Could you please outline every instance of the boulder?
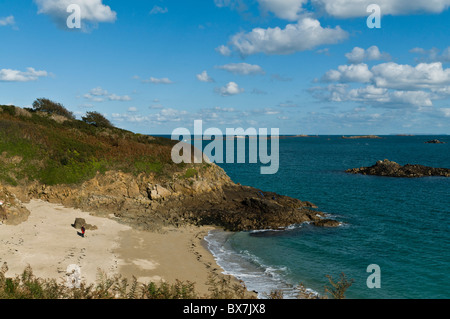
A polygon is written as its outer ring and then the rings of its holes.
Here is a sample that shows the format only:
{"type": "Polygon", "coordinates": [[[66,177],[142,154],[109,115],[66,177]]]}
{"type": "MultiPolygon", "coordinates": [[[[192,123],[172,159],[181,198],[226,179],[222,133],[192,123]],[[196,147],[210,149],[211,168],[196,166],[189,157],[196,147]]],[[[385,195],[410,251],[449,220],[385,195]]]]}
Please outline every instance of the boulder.
{"type": "Polygon", "coordinates": [[[87,224],[85,219],[83,218],[76,218],[74,223],[71,225],[76,229],[82,229],[80,228],[84,225],[86,230],[96,230],[98,229],[97,226],[93,225],[87,224]]]}

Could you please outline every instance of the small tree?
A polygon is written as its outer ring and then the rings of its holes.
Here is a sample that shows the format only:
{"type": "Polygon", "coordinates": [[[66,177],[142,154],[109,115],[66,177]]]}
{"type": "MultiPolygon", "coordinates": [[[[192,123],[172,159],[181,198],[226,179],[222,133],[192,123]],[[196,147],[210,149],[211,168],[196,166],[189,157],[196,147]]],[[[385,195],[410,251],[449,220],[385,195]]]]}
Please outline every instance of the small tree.
{"type": "Polygon", "coordinates": [[[46,112],[46,113],[59,115],[73,120],[75,119],[75,117],[72,112],[68,111],[62,104],[52,101],[46,98],[39,98],[34,101],[32,105],[34,110],[37,111],[46,112]]]}
{"type": "Polygon", "coordinates": [[[85,123],[96,126],[97,127],[106,127],[110,128],[113,127],[112,123],[100,113],[94,111],[92,112],[88,112],[87,111],[86,116],[82,117],[82,119],[85,123]]]}

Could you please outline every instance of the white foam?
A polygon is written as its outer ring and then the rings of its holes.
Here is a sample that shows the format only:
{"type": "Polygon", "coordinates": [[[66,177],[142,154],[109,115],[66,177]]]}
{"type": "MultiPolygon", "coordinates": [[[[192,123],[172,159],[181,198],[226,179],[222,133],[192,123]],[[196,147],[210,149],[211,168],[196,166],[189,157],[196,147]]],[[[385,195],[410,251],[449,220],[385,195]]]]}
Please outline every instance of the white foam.
{"type": "Polygon", "coordinates": [[[264,264],[261,259],[247,251],[236,252],[231,248],[227,242],[232,233],[228,233],[216,231],[211,231],[205,238],[208,248],[214,256],[217,263],[224,271],[224,274],[233,276],[244,282],[248,290],[257,292],[260,299],[265,299],[272,292],[278,290],[283,292],[284,298],[289,299],[295,299],[298,293],[296,289],[284,279],[290,270],[286,267],[278,267],[264,264]]]}

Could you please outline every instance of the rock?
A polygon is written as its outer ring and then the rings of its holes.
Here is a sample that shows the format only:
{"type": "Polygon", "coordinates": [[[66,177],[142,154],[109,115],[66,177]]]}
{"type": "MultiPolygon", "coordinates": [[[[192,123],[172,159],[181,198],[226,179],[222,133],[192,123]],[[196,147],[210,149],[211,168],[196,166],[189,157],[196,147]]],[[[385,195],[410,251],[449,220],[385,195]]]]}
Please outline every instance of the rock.
{"type": "Polygon", "coordinates": [[[165,199],[165,198],[170,196],[172,193],[171,191],[165,188],[158,184],[154,185],[156,186],[151,186],[151,184],[149,184],[148,189],[149,198],[152,200],[165,199]]]}
{"type": "Polygon", "coordinates": [[[377,161],[375,165],[368,167],[355,168],[346,170],[347,173],[368,175],[372,175],[392,177],[405,177],[412,178],[430,176],[437,176],[450,177],[450,169],[446,168],[437,168],[431,167],[415,164],[407,164],[403,166],[395,162],[386,159],[382,161],[377,161]]]}
{"type": "Polygon", "coordinates": [[[437,139],[433,139],[435,140],[431,140],[423,143],[436,144],[444,144],[447,142],[443,142],[437,139]]]}
{"type": "MultiPolygon", "coordinates": [[[[112,215],[119,221],[141,230],[155,230],[165,226],[200,225],[209,225],[218,226],[231,231],[284,228],[294,224],[319,221],[324,215],[316,210],[317,206],[312,203],[270,192],[266,192],[252,187],[234,184],[221,168],[214,164],[196,166],[199,175],[189,179],[175,176],[165,178],[142,174],[137,176],[121,172],[109,171],[79,185],[62,185],[46,186],[34,183],[19,191],[29,197],[59,203],[101,216],[107,217],[112,215]],[[146,192],[138,192],[138,188],[146,192]]],[[[73,226],[77,227],[86,220],[75,221],[73,226]]]]}
{"type": "Polygon", "coordinates": [[[341,224],[339,221],[330,219],[323,219],[313,222],[313,225],[321,227],[337,227],[341,224]]]}
{"type": "Polygon", "coordinates": [[[0,185],[0,200],[2,203],[0,206],[0,222],[1,222],[7,225],[18,225],[23,222],[27,220],[30,214],[29,210],[25,207],[19,199],[5,187],[0,185]]]}
{"type": "Polygon", "coordinates": [[[96,227],[98,226],[87,224],[85,219],[81,218],[76,218],[74,224],[72,224],[72,228],[73,227],[76,229],[82,229],[80,228],[84,225],[86,230],[95,230],[99,229],[96,227]]]}

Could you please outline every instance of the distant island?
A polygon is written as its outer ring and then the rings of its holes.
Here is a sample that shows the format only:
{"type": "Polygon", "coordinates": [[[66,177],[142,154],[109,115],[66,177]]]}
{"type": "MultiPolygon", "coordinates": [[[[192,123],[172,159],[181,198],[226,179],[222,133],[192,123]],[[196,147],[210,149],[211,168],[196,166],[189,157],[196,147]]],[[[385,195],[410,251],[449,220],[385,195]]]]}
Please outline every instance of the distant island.
{"type": "Polygon", "coordinates": [[[375,165],[368,167],[355,168],[346,170],[347,173],[355,174],[370,175],[384,176],[391,177],[404,177],[411,178],[431,176],[437,176],[450,177],[450,169],[446,168],[437,168],[431,167],[415,164],[407,164],[403,166],[393,161],[386,159],[382,160],[384,161],[378,160],[375,165]]]}
{"type": "Polygon", "coordinates": [[[361,135],[359,136],[342,136],[343,139],[380,139],[383,138],[375,135],[361,135]]]}

